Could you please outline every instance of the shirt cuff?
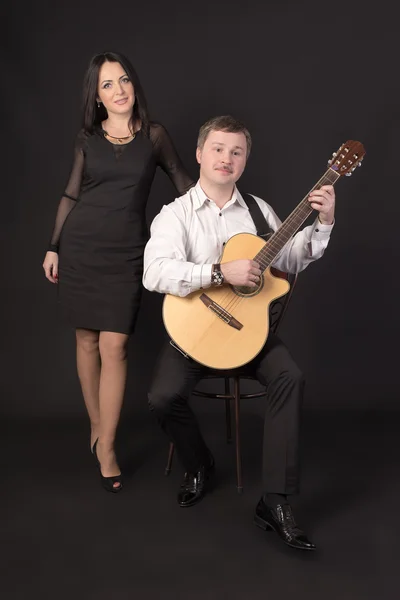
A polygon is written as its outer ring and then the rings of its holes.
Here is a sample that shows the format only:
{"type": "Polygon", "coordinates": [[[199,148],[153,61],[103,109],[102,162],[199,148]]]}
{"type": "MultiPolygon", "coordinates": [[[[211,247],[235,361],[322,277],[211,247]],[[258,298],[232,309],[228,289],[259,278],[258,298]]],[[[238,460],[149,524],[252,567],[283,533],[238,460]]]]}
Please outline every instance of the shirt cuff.
{"type": "Polygon", "coordinates": [[[191,288],[192,286],[193,291],[198,289],[210,287],[211,283],[212,264],[204,264],[202,265],[194,265],[192,272],[192,283],[191,288]]]}
{"type": "Polygon", "coordinates": [[[314,223],[312,233],[312,238],[315,239],[326,239],[330,234],[334,226],[335,222],[335,221],[330,225],[320,223],[318,216],[314,223]]]}

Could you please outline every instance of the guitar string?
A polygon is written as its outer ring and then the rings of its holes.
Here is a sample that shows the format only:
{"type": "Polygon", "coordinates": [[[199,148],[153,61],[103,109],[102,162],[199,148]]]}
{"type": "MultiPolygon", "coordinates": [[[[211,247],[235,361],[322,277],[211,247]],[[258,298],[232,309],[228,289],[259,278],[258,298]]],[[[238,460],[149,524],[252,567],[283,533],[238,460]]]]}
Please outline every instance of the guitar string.
{"type": "MultiPolygon", "coordinates": [[[[276,256],[289,241],[294,234],[293,233],[281,247],[279,238],[292,223],[297,221],[299,215],[301,219],[298,228],[304,222],[314,209],[307,204],[303,204],[309,196],[309,194],[319,186],[320,187],[325,184],[324,178],[328,183],[333,184],[337,181],[340,176],[338,173],[329,167],[326,172],[293,210],[280,228],[274,232],[269,241],[268,240],[257,254],[262,254],[261,260],[259,261],[263,271],[267,270],[276,256]],[[275,256],[268,258],[268,252],[272,249],[275,256]],[[330,180],[329,176],[335,175],[334,181],[330,180]],[[307,214],[303,215],[299,214],[305,209],[307,214]],[[279,246],[274,248],[274,243],[279,246]]],[[[246,296],[242,297],[233,292],[234,295],[232,299],[232,289],[229,289],[225,295],[221,299],[218,303],[219,307],[213,307],[218,312],[214,312],[215,319],[220,318],[218,311],[221,309],[229,313],[243,301],[247,299],[246,296]],[[228,301],[227,305],[224,304],[228,301]]]]}
{"type": "MultiPolygon", "coordinates": [[[[311,192],[317,188],[325,184],[325,180],[332,184],[336,182],[340,176],[337,172],[329,168],[314,186],[289,215],[281,227],[276,230],[269,240],[265,244],[258,253],[262,255],[259,261],[263,271],[265,271],[271,266],[272,262],[276,256],[289,241],[294,234],[292,234],[284,244],[280,246],[280,239],[283,233],[287,234],[287,230],[295,221],[297,223],[299,216],[301,220],[297,228],[297,230],[314,210],[310,205],[305,203],[311,192]],[[329,174],[331,177],[333,173],[335,176],[335,181],[330,181],[329,174]],[[271,248],[275,256],[267,256],[271,248]],[[307,214],[300,214],[305,208],[307,214]],[[275,243],[277,247],[273,248],[275,243]]],[[[222,307],[229,312],[240,304],[247,297],[243,297],[235,295],[229,302],[227,306],[222,307]]]]}
{"type": "MultiPolygon", "coordinates": [[[[261,259],[257,259],[263,272],[265,272],[268,267],[268,259],[263,255],[267,255],[271,248],[275,255],[278,254],[282,247],[279,246],[279,240],[278,243],[278,248],[274,247],[276,241],[271,238],[264,245],[254,258],[255,259],[257,255],[261,254],[261,259]]],[[[227,294],[223,297],[219,303],[221,307],[229,312],[233,309],[237,307],[240,302],[247,299],[248,295],[243,296],[238,296],[231,288],[227,294]],[[226,300],[228,300],[228,304],[224,305],[226,300]]],[[[235,287],[248,287],[253,292],[255,292],[259,286],[254,287],[244,286],[232,286],[235,287]]],[[[291,224],[292,216],[291,214],[286,221],[285,226],[291,224]]],[[[297,208],[298,209],[301,203],[300,203],[297,208]]]]}
{"type": "MultiPolygon", "coordinates": [[[[296,211],[305,209],[306,207],[308,212],[312,212],[313,209],[309,210],[309,206],[301,206],[306,197],[308,198],[309,193],[320,184],[323,185],[323,180],[325,176],[328,180],[328,174],[333,171],[329,168],[327,171],[320,179],[305,197],[292,212],[285,221],[284,226],[287,226],[296,216],[296,211]]],[[[283,246],[279,247],[279,241],[277,242],[275,238],[279,236],[274,235],[280,230],[278,229],[264,245],[257,254],[265,253],[265,249],[268,245],[267,253],[270,248],[277,254],[287,242],[283,246]],[[274,244],[278,243],[278,248],[274,248],[274,244]]],[[[220,305],[226,310],[230,310],[232,305],[229,301],[230,297],[232,302],[238,297],[235,295],[233,301],[231,297],[232,292],[230,289],[227,294],[221,298],[220,305]],[[221,304],[227,300],[228,300],[228,305],[224,306],[221,304]]],[[[268,259],[263,256],[259,261],[264,272],[268,267],[268,259]]],[[[236,286],[239,287],[249,287],[247,286],[236,286]]],[[[302,220],[304,221],[308,215],[302,220]]]]}
{"type": "MultiPolygon", "coordinates": [[[[264,272],[271,266],[271,262],[284,246],[286,245],[292,236],[290,236],[286,242],[281,246],[281,241],[282,235],[287,233],[288,226],[295,222],[297,223],[297,219],[300,215],[300,211],[304,210],[304,208],[307,208],[307,215],[301,215],[302,219],[302,223],[307,218],[311,211],[309,211],[309,207],[300,206],[301,202],[296,210],[296,213],[292,213],[285,222],[284,229],[280,230],[280,235],[277,235],[274,239],[270,239],[257,254],[255,258],[259,255],[261,255],[261,257],[257,259],[263,272],[264,272]],[[275,256],[270,257],[271,251],[275,256]]],[[[225,308],[226,310],[230,311],[237,307],[246,297],[239,296],[235,294],[234,296],[225,308]]],[[[248,289],[256,291],[258,286],[255,288],[250,288],[248,289]]]]}

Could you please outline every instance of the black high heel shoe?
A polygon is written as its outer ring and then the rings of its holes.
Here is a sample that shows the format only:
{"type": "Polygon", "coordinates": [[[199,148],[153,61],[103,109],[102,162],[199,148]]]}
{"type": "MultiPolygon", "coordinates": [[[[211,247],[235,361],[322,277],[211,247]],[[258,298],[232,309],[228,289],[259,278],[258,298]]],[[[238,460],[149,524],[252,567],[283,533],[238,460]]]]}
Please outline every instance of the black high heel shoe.
{"type": "Polygon", "coordinates": [[[104,477],[101,472],[101,466],[97,456],[97,451],[96,449],[99,437],[97,438],[92,448],[92,452],[96,461],[99,471],[102,485],[105,490],[113,493],[117,493],[121,490],[123,486],[122,479],[122,474],[118,475],[119,476],[104,477]],[[114,487],[114,483],[119,483],[119,487],[114,487]]]}

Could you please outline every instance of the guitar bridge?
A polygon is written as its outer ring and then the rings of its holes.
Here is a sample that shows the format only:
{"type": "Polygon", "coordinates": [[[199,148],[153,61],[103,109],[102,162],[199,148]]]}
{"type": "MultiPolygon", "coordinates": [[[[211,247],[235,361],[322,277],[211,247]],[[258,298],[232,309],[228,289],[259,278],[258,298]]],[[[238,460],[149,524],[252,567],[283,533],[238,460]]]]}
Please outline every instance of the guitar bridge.
{"type": "Polygon", "coordinates": [[[240,331],[244,325],[237,320],[227,311],[207,295],[204,293],[200,295],[200,299],[205,305],[209,309],[228,325],[240,331]]]}

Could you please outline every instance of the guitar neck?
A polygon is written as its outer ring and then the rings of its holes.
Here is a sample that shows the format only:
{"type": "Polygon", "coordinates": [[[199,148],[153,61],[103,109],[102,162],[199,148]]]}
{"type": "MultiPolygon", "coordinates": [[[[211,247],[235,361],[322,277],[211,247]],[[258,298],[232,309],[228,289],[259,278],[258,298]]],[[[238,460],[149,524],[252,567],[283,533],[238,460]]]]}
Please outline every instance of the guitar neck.
{"type": "Polygon", "coordinates": [[[322,177],[292,212],[282,224],[280,228],[273,234],[260,251],[253,259],[260,264],[262,270],[264,271],[271,265],[275,258],[290,239],[298,230],[314,209],[310,205],[308,198],[310,192],[320,188],[324,185],[334,185],[341,175],[333,169],[329,168],[322,177]]]}

